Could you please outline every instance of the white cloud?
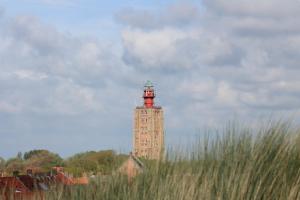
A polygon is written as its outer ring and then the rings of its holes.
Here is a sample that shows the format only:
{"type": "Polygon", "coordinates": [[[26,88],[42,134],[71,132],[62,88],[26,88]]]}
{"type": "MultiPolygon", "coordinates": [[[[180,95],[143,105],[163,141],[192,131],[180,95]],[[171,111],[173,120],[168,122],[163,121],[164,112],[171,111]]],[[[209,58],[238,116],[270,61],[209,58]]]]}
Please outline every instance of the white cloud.
{"type": "Polygon", "coordinates": [[[203,78],[198,78],[188,79],[183,81],[179,83],[178,90],[179,91],[181,95],[185,95],[192,98],[195,101],[205,102],[210,101],[216,96],[218,86],[217,85],[213,79],[211,78],[201,77],[203,78]]]}
{"type": "Polygon", "coordinates": [[[238,95],[236,91],[232,89],[228,83],[224,82],[220,82],[218,86],[217,93],[217,99],[218,103],[225,106],[229,105],[230,106],[236,106],[238,102],[238,95]]]}
{"type": "MultiPolygon", "coordinates": [[[[175,23],[170,23],[171,19],[165,20],[166,14],[176,22],[176,13],[170,11],[171,7],[154,12],[146,11],[141,12],[132,10],[130,14],[131,18],[126,18],[122,21],[126,28],[123,32],[123,43],[125,48],[124,59],[128,64],[145,73],[150,73],[153,77],[158,76],[161,81],[167,76],[175,76],[177,92],[178,101],[182,102],[184,106],[180,112],[191,111],[205,113],[205,117],[199,117],[199,121],[206,121],[206,115],[210,115],[210,120],[220,121],[224,116],[237,115],[241,114],[246,119],[275,111],[279,113],[288,113],[291,108],[297,110],[300,105],[296,100],[300,95],[296,87],[290,87],[296,84],[300,73],[298,66],[300,62],[299,27],[300,8],[298,2],[292,0],[286,1],[235,1],[212,0],[214,1],[204,1],[204,9],[195,8],[193,15],[188,16],[192,22],[185,25],[179,25],[175,23]],[[138,23],[133,19],[139,19],[138,23]],[[187,104],[191,105],[191,110],[187,104]]],[[[121,16],[127,17],[124,10],[121,16]]],[[[180,104],[176,103],[173,108],[177,108],[180,104]]],[[[187,120],[189,116],[180,115],[187,120]]],[[[176,10],[180,13],[180,5],[176,10]]],[[[185,13],[184,6],[181,11],[185,13]]]]}
{"type": "Polygon", "coordinates": [[[78,4],[78,0],[22,0],[25,1],[33,3],[37,3],[49,5],[54,6],[73,6],[78,4]]]}
{"type": "Polygon", "coordinates": [[[208,10],[216,12],[219,14],[227,15],[231,15],[234,17],[244,16],[259,17],[267,17],[274,18],[289,17],[298,16],[300,11],[300,2],[297,0],[284,0],[286,1],[278,0],[205,0],[205,5],[208,6],[208,10]]]}
{"type": "Polygon", "coordinates": [[[138,68],[149,70],[154,69],[171,70],[171,71],[191,69],[196,68],[200,68],[204,65],[221,64],[229,64],[238,62],[239,58],[239,54],[233,45],[223,37],[202,29],[186,30],[165,28],[160,30],[144,31],[137,29],[126,29],[123,33],[123,42],[125,50],[124,58],[127,63],[138,68]]]}
{"type": "Polygon", "coordinates": [[[136,30],[125,30],[123,33],[124,48],[128,54],[125,58],[130,65],[132,61],[140,63],[141,67],[150,68],[159,68],[163,66],[168,66],[173,64],[172,60],[176,51],[176,46],[174,45],[177,41],[186,37],[185,33],[178,31],[170,29],[166,29],[159,31],[155,31],[146,33],[142,31],[136,30]]]}
{"type": "Polygon", "coordinates": [[[16,113],[20,111],[20,105],[15,105],[11,103],[3,101],[0,101],[0,112],[16,113]]]}
{"type": "Polygon", "coordinates": [[[71,81],[65,81],[60,84],[55,88],[53,93],[46,101],[48,105],[48,112],[55,112],[63,114],[73,115],[80,114],[88,112],[98,112],[102,110],[101,100],[97,96],[96,91],[90,88],[80,86],[75,83],[71,81]]]}
{"type": "Polygon", "coordinates": [[[46,74],[34,72],[35,71],[25,70],[18,70],[13,73],[19,78],[22,79],[36,80],[40,80],[44,79],[48,77],[46,74]]]}
{"type": "Polygon", "coordinates": [[[149,10],[143,10],[130,8],[124,9],[117,13],[116,16],[117,21],[128,24],[131,27],[136,27],[144,29],[158,29],[172,27],[177,26],[175,27],[180,27],[184,26],[185,27],[196,23],[199,16],[198,8],[197,5],[192,4],[188,2],[177,2],[162,10],[151,11],[149,10]]]}
{"type": "Polygon", "coordinates": [[[98,112],[102,109],[101,101],[101,95],[97,95],[97,88],[103,87],[115,62],[109,47],[101,44],[98,39],[76,38],[66,33],[60,32],[53,26],[41,22],[38,18],[30,16],[18,16],[14,18],[5,18],[2,25],[5,28],[0,31],[0,40],[2,44],[0,48],[0,55],[1,73],[0,80],[3,90],[1,95],[2,99],[1,108],[2,112],[12,113],[19,112],[28,113],[32,112],[41,114],[46,113],[76,115],[91,111],[98,112]]]}

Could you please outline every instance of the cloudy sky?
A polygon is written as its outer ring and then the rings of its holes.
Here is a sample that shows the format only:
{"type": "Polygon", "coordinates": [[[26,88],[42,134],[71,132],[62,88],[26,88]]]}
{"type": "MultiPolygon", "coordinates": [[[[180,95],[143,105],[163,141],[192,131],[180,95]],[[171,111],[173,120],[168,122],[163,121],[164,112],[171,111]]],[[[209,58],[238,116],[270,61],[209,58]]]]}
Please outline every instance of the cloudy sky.
{"type": "Polygon", "coordinates": [[[18,151],[25,151],[38,148],[48,149],[66,157],[78,152],[89,150],[114,149],[123,152],[130,151],[134,107],[142,103],[142,85],[149,79],[154,83],[157,93],[156,103],[164,107],[165,115],[165,125],[167,146],[190,139],[204,127],[215,127],[224,125],[230,120],[238,120],[248,124],[271,116],[292,118],[297,122],[300,118],[300,0],[187,0],[183,1],[167,0],[162,1],[120,0],[101,1],[95,0],[0,0],[0,156],[7,158],[16,155],[18,151]]]}

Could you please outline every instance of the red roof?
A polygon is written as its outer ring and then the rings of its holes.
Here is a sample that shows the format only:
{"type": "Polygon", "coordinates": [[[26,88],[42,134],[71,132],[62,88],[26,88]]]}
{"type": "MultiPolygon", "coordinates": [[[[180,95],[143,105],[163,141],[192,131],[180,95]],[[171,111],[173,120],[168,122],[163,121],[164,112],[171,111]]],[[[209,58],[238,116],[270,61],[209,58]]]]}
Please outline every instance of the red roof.
{"type": "Polygon", "coordinates": [[[6,198],[3,199],[9,199],[10,195],[12,194],[16,197],[21,197],[34,194],[34,193],[38,192],[41,194],[42,191],[49,190],[50,186],[56,183],[60,183],[64,185],[84,184],[88,184],[88,180],[87,177],[75,178],[70,177],[63,173],[63,168],[60,167],[55,169],[58,173],[55,175],[43,174],[37,175],[39,174],[31,175],[33,174],[25,175],[21,175],[10,177],[0,177],[0,200],[2,196],[6,198]]]}
{"type": "Polygon", "coordinates": [[[1,177],[0,180],[0,197],[4,199],[11,199],[11,195],[13,195],[14,199],[20,199],[18,198],[28,197],[32,195],[32,193],[17,177],[1,177]]]}
{"type": "Polygon", "coordinates": [[[34,182],[35,182],[33,178],[28,175],[22,175],[18,176],[18,179],[31,191],[33,191],[35,188],[34,182]]]}
{"type": "Polygon", "coordinates": [[[21,180],[16,177],[1,177],[0,180],[0,188],[9,189],[14,188],[16,192],[30,192],[30,191],[22,182],[21,180]]]}

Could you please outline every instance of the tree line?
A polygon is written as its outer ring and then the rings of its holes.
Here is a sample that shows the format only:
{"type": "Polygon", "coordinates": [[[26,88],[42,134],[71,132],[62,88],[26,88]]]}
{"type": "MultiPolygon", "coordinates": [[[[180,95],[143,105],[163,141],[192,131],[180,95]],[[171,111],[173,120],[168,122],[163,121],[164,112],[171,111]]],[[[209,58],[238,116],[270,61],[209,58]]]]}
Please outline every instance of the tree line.
{"type": "Polygon", "coordinates": [[[117,154],[114,150],[94,151],[89,151],[76,154],[68,158],[64,159],[59,155],[50,151],[42,149],[36,149],[24,153],[19,152],[16,156],[7,160],[0,157],[0,172],[2,172],[6,175],[12,175],[14,171],[18,171],[25,174],[27,169],[32,169],[37,172],[49,172],[52,168],[56,166],[63,166],[65,171],[75,176],[80,176],[84,173],[93,174],[111,174],[128,156],[124,154],[117,154]]]}

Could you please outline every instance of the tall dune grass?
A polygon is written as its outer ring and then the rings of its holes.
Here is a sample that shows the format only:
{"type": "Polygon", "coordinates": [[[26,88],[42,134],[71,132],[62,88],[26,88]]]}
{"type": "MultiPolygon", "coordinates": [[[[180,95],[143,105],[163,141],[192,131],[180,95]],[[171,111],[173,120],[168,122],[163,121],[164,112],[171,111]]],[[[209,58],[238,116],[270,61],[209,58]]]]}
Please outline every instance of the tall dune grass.
{"type": "Polygon", "coordinates": [[[87,186],[78,186],[67,188],[58,188],[53,192],[47,194],[47,199],[81,199],[118,200],[116,199],[133,200],[151,199],[156,200],[182,200],[201,199],[208,200],[213,199],[244,200],[267,199],[265,200],[288,199],[300,199],[300,131],[284,123],[274,123],[264,127],[257,131],[252,131],[248,129],[238,129],[232,126],[226,129],[216,137],[203,139],[194,143],[188,154],[178,154],[174,156],[174,152],[168,152],[164,159],[158,162],[146,162],[147,169],[145,173],[141,174],[130,181],[126,177],[116,174],[104,180],[100,177],[93,181],[87,186]]]}

